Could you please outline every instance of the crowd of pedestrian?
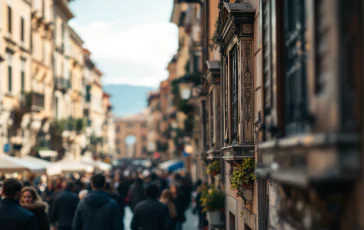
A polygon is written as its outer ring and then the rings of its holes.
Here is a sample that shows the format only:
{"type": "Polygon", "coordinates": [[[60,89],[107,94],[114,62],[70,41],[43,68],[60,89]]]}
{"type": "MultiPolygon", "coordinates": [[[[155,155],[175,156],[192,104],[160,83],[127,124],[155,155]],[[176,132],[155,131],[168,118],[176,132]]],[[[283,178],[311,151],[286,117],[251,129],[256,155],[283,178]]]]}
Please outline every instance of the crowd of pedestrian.
{"type": "Polygon", "coordinates": [[[62,230],[124,230],[125,207],[129,207],[133,215],[130,226],[131,230],[181,230],[186,218],[186,210],[191,206],[193,187],[191,178],[183,173],[179,174],[169,174],[164,172],[152,173],[148,176],[144,173],[132,172],[126,176],[122,170],[117,170],[111,173],[110,172],[80,175],[76,174],[54,178],[50,178],[44,175],[37,180],[31,182],[8,179],[3,182],[0,206],[0,229],[5,230],[49,230],[53,229],[62,230]]]}

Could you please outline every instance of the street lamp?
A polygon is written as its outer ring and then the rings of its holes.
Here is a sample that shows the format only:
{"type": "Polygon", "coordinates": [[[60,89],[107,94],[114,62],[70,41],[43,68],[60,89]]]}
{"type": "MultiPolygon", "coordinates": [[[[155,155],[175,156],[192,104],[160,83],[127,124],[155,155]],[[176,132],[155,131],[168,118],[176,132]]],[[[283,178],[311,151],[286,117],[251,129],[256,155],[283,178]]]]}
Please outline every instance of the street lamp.
{"type": "Polygon", "coordinates": [[[192,92],[192,88],[194,85],[194,83],[192,77],[189,75],[185,75],[179,79],[179,85],[178,83],[180,93],[180,97],[184,100],[188,100],[191,96],[192,92]]]}

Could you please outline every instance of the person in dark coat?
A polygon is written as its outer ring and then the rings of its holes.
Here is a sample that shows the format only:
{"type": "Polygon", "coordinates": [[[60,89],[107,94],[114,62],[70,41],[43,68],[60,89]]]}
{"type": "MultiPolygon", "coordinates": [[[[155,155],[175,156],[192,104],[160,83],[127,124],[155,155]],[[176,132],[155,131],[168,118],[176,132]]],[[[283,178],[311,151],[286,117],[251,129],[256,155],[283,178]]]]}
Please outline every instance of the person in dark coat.
{"type": "Polygon", "coordinates": [[[67,182],[65,183],[64,184],[64,190],[58,194],[57,195],[54,201],[51,212],[51,222],[57,226],[57,230],[71,230],[72,228],[72,224],[76,209],[79,202],[79,198],[76,194],[72,192],[73,187],[73,183],[71,182],[67,182]]]}
{"type": "Polygon", "coordinates": [[[121,215],[122,213],[122,218],[124,218],[125,211],[124,213],[125,206],[124,201],[119,194],[117,194],[114,190],[111,185],[111,183],[107,182],[105,186],[105,191],[110,197],[110,198],[114,199],[117,203],[120,209],[121,215]]]}
{"type": "Polygon", "coordinates": [[[50,227],[47,214],[46,215],[48,204],[42,201],[42,200],[34,187],[25,187],[22,189],[20,203],[22,207],[30,211],[35,215],[38,228],[38,230],[48,230],[51,228],[50,227]]]}
{"type": "Polygon", "coordinates": [[[102,174],[97,174],[92,177],[91,182],[92,187],[93,191],[89,192],[85,198],[81,201],[77,208],[76,214],[73,223],[73,230],[123,230],[124,228],[123,222],[121,214],[120,209],[116,201],[110,198],[108,194],[101,190],[105,187],[105,178],[102,174]]]}
{"type": "Polygon", "coordinates": [[[13,179],[9,179],[4,182],[3,187],[2,194],[5,198],[0,202],[0,230],[15,230],[19,229],[24,230],[38,230],[37,226],[36,219],[33,213],[25,209],[20,206],[18,200],[20,196],[22,185],[19,180],[13,179]]]}
{"type": "MultiPolygon", "coordinates": [[[[117,184],[116,190],[120,197],[123,202],[124,208],[127,204],[128,192],[131,184],[130,183],[125,177],[121,176],[119,176],[119,180],[117,184]]],[[[123,217],[125,214],[125,210],[123,210],[122,213],[123,217]]]]}
{"type": "Polygon", "coordinates": [[[182,230],[182,226],[185,221],[186,221],[186,217],[185,213],[189,205],[187,201],[186,196],[183,192],[184,192],[180,185],[177,183],[175,183],[171,185],[171,189],[170,190],[172,193],[174,197],[174,200],[173,200],[176,207],[177,212],[176,225],[176,230],[182,230]]]}
{"type": "Polygon", "coordinates": [[[145,192],[147,199],[141,202],[136,206],[134,214],[131,223],[131,230],[137,230],[141,229],[146,230],[166,230],[168,226],[169,220],[169,211],[168,207],[157,200],[159,192],[158,186],[154,184],[151,184],[146,187],[145,192]]]}
{"type": "Polygon", "coordinates": [[[133,213],[137,204],[145,199],[144,191],[143,186],[143,181],[139,178],[135,180],[135,181],[130,188],[128,198],[128,203],[132,211],[133,213]]]}

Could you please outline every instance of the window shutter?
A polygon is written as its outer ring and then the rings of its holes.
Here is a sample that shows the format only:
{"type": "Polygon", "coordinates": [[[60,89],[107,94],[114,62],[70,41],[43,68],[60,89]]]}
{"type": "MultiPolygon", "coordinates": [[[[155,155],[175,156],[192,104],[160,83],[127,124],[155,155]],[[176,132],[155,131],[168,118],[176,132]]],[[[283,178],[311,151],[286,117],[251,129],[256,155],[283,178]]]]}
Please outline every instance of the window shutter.
{"type": "Polygon", "coordinates": [[[237,142],[238,126],[238,68],[237,61],[238,57],[237,52],[237,46],[234,46],[230,53],[229,63],[230,65],[230,69],[229,73],[230,77],[230,85],[231,113],[231,126],[232,144],[236,144],[237,142]]]}
{"type": "Polygon", "coordinates": [[[8,31],[10,35],[12,32],[12,9],[9,5],[8,8],[8,31]]]}

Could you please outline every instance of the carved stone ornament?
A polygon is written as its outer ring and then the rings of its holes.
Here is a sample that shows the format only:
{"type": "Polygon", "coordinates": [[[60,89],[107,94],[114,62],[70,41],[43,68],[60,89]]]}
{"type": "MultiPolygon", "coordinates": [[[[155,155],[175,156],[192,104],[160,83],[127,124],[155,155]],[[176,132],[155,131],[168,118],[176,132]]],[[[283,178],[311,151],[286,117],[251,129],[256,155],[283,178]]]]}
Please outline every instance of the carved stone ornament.
{"type": "Polygon", "coordinates": [[[243,25],[243,33],[246,34],[252,34],[253,32],[253,26],[250,24],[247,24],[243,25]]]}
{"type": "Polygon", "coordinates": [[[244,74],[243,81],[244,92],[242,100],[241,99],[242,104],[242,108],[244,108],[245,112],[245,119],[249,122],[252,118],[252,94],[253,82],[252,75],[251,71],[249,67],[249,63],[251,52],[251,43],[246,43],[244,48],[245,50],[245,58],[246,66],[244,74]]]}

